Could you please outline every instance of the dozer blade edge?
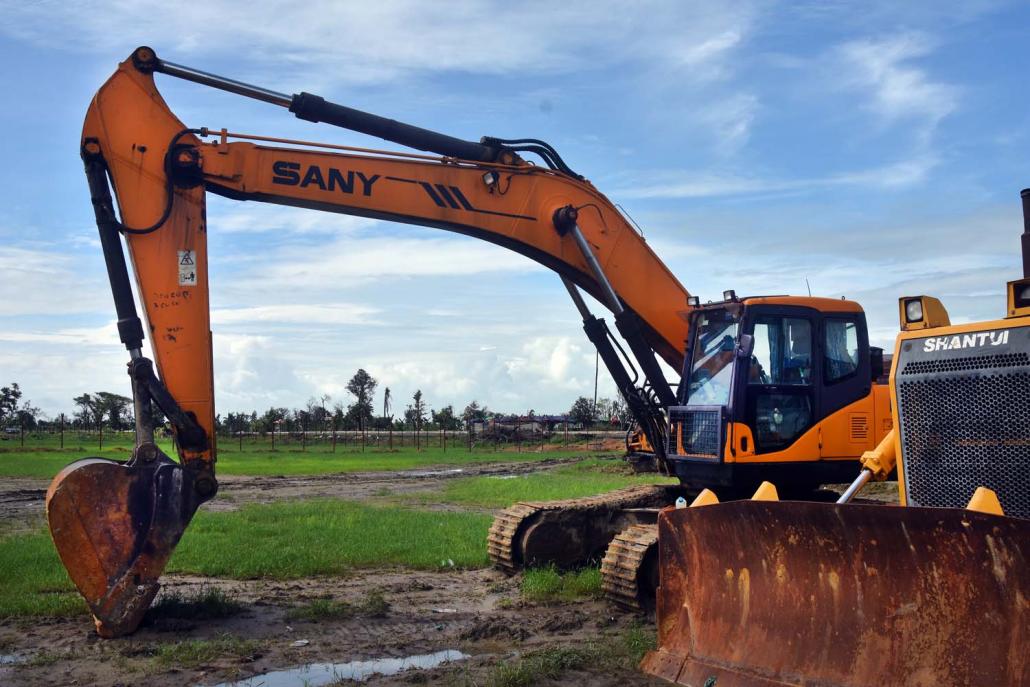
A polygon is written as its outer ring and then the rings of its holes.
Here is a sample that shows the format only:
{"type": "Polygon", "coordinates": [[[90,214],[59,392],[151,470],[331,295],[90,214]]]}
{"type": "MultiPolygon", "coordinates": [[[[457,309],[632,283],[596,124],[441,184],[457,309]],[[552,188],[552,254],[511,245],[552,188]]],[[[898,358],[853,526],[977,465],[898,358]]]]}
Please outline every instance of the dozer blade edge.
{"type": "Polygon", "coordinates": [[[659,517],[660,587],[657,600],[658,648],[644,657],[643,671],[683,685],[709,687],[795,685],[863,687],[867,686],[1030,685],[1030,560],[1030,521],[956,509],[779,502],[746,501],[692,508],[664,510],[659,517]]]}
{"type": "Polygon", "coordinates": [[[69,576],[86,601],[95,619],[98,634],[104,637],[115,637],[134,632],[160,587],[158,580],[183,532],[199,505],[191,472],[164,457],[149,465],[134,465],[96,458],[83,459],[66,466],[52,481],[46,496],[46,513],[52,539],[69,576]]]}

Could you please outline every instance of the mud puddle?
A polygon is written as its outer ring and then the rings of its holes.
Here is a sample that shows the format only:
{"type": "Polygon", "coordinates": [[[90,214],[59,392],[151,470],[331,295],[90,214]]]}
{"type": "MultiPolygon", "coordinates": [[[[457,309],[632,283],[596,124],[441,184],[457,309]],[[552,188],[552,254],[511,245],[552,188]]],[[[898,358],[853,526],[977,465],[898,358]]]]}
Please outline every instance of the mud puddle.
{"type": "Polygon", "coordinates": [[[284,670],[269,672],[241,681],[221,683],[214,687],[319,687],[344,680],[363,682],[373,676],[392,676],[399,673],[415,669],[423,670],[435,668],[441,665],[467,659],[469,655],[452,649],[427,654],[396,658],[385,658],[366,661],[353,661],[345,663],[317,663],[284,670]]]}

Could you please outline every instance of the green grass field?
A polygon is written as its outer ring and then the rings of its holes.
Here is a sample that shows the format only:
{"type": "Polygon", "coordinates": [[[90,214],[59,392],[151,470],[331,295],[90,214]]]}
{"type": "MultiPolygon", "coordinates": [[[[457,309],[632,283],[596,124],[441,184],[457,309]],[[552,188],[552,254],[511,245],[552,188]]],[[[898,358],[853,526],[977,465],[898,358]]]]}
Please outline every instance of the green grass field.
{"type": "MultiPolygon", "coordinates": [[[[220,451],[216,470],[223,475],[312,475],[349,472],[406,470],[437,466],[459,466],[479,463],[529,461],[584,455],[581,450],[537,452],[508,450],[500,451],[478,449],[470,452],[466,449],[449,447],[445,450],[437,446],[416,451],[413,447],[391,450],[370,448],[363,452],[341,447],[334,454],[328,446],[318,445],[303,451],[298,446],[272,451],[266,448],[249,450],[244,452],[220,451]]],[[[22,450],[12,447],[0,447],[0,477],[27,477],[50,479],[66,465],[80,458],[96,456],[116,460],[128,460],[131,448],[127,443],[99,450],[94,446],[78,446],[62,450],[55,448],[37,448],[22,450]]],[[[161,445],[172,456],[170,445],[161,445]]]]}
{"type": "MultiPolygon", "coordinates": [[[[656,475],[630,475],[619,460],[590,459],[536,474],[506,479],[483,477],[451,479],[440,491],[405,496],[405,501],[379,505],[328,499],[246,505],[230,513],[201,510],[183,536],[167,571],[236,579],[288,579],[322,575],[344,575],[357,568],[402,567],[414,569],[479,568],[489,564],[484,540],[493,516],[481,509],[503,507],[520,500],[541,500],[597,494],[631,484],[656,482],[656,475]],[[449,504],[473,508],[468,512],[429,510],[425,506],[449,504]]],[[[58,616],[85,612],[85,607],[67,577],[46,531],[0,536],[0,617],[58,616]]],[[[267,468],[296,460],[292,474],[301,474],[313,464],[324,472],[463,464],[457,460],[495,460],[498,454],[471,454],[448,451],[445,458],[457,461],[445,464],[442,450],[379,455],[371,454],[235,456],[239,470],[251,470],[245,474],[286,473],[267,468]]],[[[582,594],[593,588],[593,577],[564,578],[547,571],[528,578],[527,596],[542,599],[582,594]]],[[[9,452],[0,459],[9,468],[19,462],[53,458],[51,451],[18,456],[9,452]]],[[[521,454],[526,459],[540,458],[548,454],[521,454]]],[[[519,454],[499,454],[509,461],[519,454]]]]}
{"type": "MultiPolygon", "coordinates": [[[[216,513],[199,512],[185,533],[168,566],[168,571],[237,579],[291,579],[321,575],[339,575],[360,567],[399,566],[415,569],[474,568],[488,565],[485,542],[491,518],[487,515],[376,507],[340,500],[312,500],[299,502],[247,506],[237,511],[216,513]]],[[[0,618],[16,616],[48,616],[84,612],[85,607],[66,575],[47,532],[0,537],[0,618]]]]}
{"type": "Polygon", "coordinates": [[[504,478],[484,476],[449,480],[443,491],[417,496],[425,502],[429,501],[490,508],[503,508],[517,501],[532,501],[574,498],[599,494],[636,484],[676,483],[675,478],[664,478],[655,474],[632,475],[621,461],[589,459],[574,464],[543,472],[504,478]]]}

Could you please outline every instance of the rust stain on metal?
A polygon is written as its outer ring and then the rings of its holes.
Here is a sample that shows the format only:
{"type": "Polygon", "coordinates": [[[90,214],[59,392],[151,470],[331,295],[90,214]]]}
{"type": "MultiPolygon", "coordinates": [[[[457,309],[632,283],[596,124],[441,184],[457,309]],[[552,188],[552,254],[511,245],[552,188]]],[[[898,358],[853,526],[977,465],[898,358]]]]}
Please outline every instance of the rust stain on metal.
{"type": "Polygon", "coordinates": [[[1030,683],[1030,521],[952,509],[780,502],[737,502],[699,508],[663,511],[659,519],[660,588],[657,601],[659,648],[643,659],[644,671],[683,685],[701,687],[713,676],[718,687],[804,685],[862,687],[888,685],[934,686],[981,684],[1018,686],[1030,683]]]}
{"type": "Polygon", "coordinates": [[[158,580],[182,533],[199,504],[193,485],[192,474],[168,460],[143,469],[104,459],[85,459],[73,463],[60,472],[52,482],[46,497],[46,514],[53,541],[69,576],[84,598],[94,616],[98,634],[105,637],[115,637],[134,632],[159,588],[158,580]]]}

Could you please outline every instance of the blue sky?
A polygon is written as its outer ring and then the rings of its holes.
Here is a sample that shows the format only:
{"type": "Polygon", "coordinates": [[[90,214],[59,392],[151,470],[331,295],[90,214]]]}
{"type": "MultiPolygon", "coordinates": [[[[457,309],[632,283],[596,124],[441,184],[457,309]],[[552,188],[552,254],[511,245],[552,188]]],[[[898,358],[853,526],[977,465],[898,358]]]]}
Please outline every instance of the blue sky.
{"type": "MultiPolygon", "coordinates": [[[[482,135],[543,138],[641,225],[649,242],[687,288],[707,300],[730,288],[746,294],[806,293],[854,298],[866,307],[875,344],[889,346],[896,331],[896,298],[926,292],[943,299],[955,322],[1002,315],[1004,280],[1018,278],[1019,189],[1030,184],[1026,171],[1030,94],[1025,85],[1030,42],[1030,7],[1002,2],[925,3],[621,2],[400,2],[227,3],[214,0],[189,9],[159,2],[0,2],[4,145],[0,236],[0,383],[19,382],[30,400],[51,413],[72,410],[71,397],[89,390],[129,391],[78,149],[81,121],[93,91],[138,44],[152,45],[163,58],[289,93],[305,90],[356,107],[473,140],[482,135]]],[[[472,239],[429,229],[211,198],[209,208],[216,391],[220,412],[296,404],[323,393],[349,403],[343,386],[357,367],[365,367],[402,402],[420,387],[433,407],[477,400],[497,409],[560,412],[593,389],[593,353],[558,277],[517,254],[472,239]]],[[[160,76],[158,84],[174,111],[188,124],[364,146],[391,146],[350,132],[299,121],[281,109],[160,76]]],[[[602,377],[601,394],[614,393],[602,377]]]]}

